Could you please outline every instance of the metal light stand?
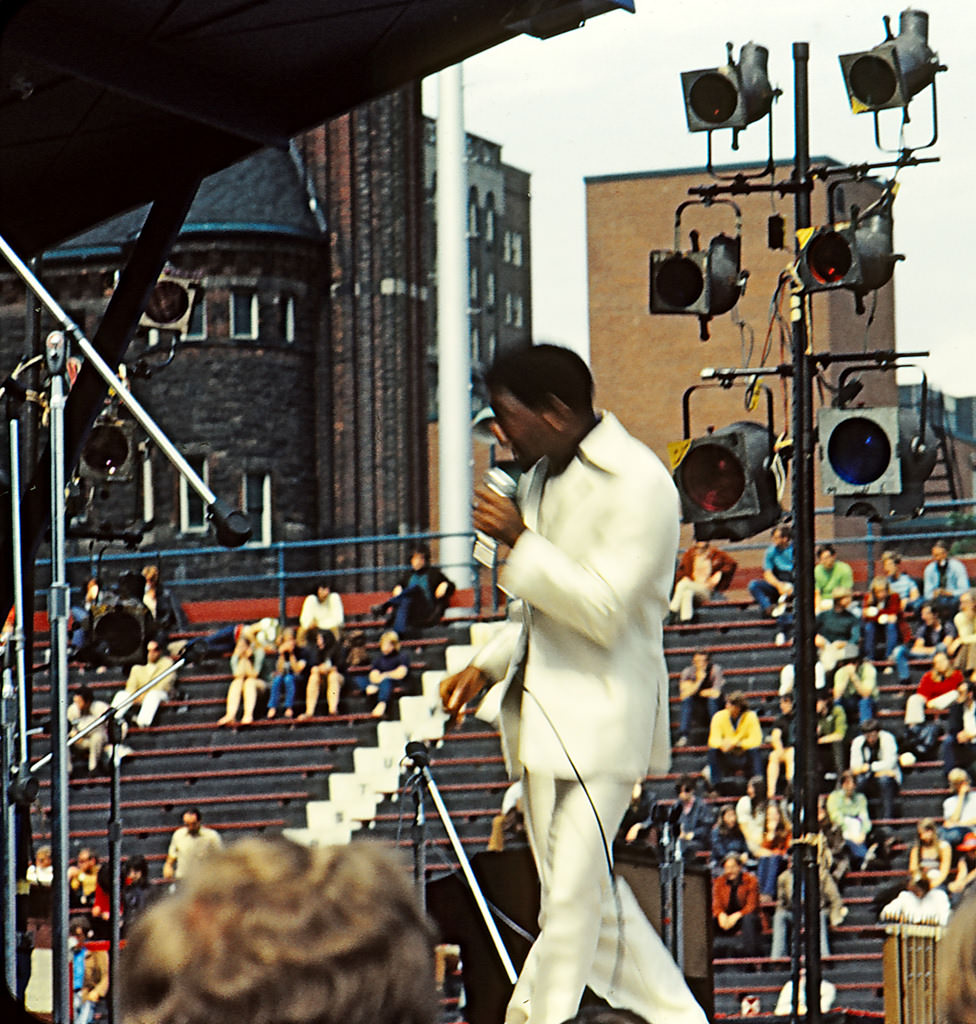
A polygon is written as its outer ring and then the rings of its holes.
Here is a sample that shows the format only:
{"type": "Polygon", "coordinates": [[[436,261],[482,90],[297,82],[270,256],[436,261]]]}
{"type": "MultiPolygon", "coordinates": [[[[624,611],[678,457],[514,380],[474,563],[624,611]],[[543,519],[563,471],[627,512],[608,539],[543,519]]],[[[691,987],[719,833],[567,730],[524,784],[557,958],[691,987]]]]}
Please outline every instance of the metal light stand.
{"type": "Polygon", "coordinates": [[[422,900],[424,900],[426,860],[426,820],[423,801],[425,792],[429,794],[459,862],[471,893],[477,905],[510,982],[514,985],[517,979],[517,973],[502,939],[461,842],[429,768],[430,760],[427,745],[416,740],[406,743],[404,762],[414,770],[409,782],[413,790],[415,809],[415,818],[413,827],[415,875],[422,900]]]}
{"type": "MultiPolygon", "coordinates": [[[[67,938],[69,920],[67,874],[69,856],[67,707],[69,592],[66,571],[66,480],[65,407],[67,396],[64,377],[67,348],[64,334],[54,330],[45,341],[45,356],[50,383],[51,582],[49,594],[51,697],[51,754],[38,764],[51,762],[52,824],[52,968],[54,1024],[68,1024],[70,980],[67,938]]],[[[42,306],[49,312],[91,366],[205,503],[208,518],[213,522],[218,542],[227,547],[239,547],[252,536],[245,514],[217,497],[161,430],[96,349],[1,235],[0,252],[42,306]]],[[[112,913],[117,915],[118,871],[116,866],[112,913]]],[[[21,745],[26,745],[26,722],[21,723],[21,745]]],[[[20,544],[15,544],[15,559],[20,557],[20,544]]],[[[19,503],[20,494],[14,490],[12,500],[19,503]]],[[[10,781],[4,778],[5,793],[10,781]]]]}
{"type": "Polygon", "coordinates": [[[683,897],[684,862],[676,827],[681,815],[680,803],[669,806],[655,805],[652,821],[660,828],[659,846],[662,855],[659,865],[659,877],[661,900],[662,939],[683,974],[684,972],[683,897]]]}
{"type": "MultiPolygon", "coordinates": [[[[108,822],[108,835],[110,882],[110,933],[109,966],[111,978],[118,966],[121,934],[121,851],[123,832],[120,808],[121,764],[121,746],[124,736],[123,719],[130,707],[162,681],[175,674],[187,663],[185,652],[173,665],[138,688],[117,705],[111,707],[66,740],[65,760],[70,757],[70,747],[103,725],[107,726],[111,745],[110,766],[110,810],[108,822]]],[[[112,1024],[120,1019],[117,1010],[117,987],[112,985],[109,992],[109,1019],[112,1024]]],[[[53,747],[51,752],[39,759],[30,770],[35,773],[54,760],[56,751],[53,747]]]]}

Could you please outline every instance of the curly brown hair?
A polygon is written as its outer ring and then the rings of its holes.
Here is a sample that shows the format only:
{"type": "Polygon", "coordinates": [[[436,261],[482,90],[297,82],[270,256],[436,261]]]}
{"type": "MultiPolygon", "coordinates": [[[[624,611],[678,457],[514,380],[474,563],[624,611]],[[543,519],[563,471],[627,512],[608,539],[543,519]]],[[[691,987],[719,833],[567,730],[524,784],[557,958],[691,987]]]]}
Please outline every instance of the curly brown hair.
{"type": "Polygon", "coordinates": [[[342,847],[307,848],[282,838],[248,838],[216,853],[173,894],[147,910],[128,938],[120,966],[120,1006],[126,1024],[432,1024],[436,1014],[432,932],[422,914],[405,865],[385,849],[364,842],[342,847]]]}

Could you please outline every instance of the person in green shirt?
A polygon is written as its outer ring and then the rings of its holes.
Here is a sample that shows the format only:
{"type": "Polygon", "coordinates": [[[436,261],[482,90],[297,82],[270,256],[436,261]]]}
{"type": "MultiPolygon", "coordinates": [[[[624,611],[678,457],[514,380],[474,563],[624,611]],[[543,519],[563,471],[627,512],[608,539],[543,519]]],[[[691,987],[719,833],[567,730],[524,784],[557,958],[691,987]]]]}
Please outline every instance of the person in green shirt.
{"type": "Polygon", "coordinates": [[[815,608],[819,611],[831,606],[835,589],[845,588],[849,591],[853,590],[853,570],[849,564],[837,559],[835,549],[829,542],[819,546],[816,551],[817,562],[814,568],[814,578],[816,595],[815,608]]]}

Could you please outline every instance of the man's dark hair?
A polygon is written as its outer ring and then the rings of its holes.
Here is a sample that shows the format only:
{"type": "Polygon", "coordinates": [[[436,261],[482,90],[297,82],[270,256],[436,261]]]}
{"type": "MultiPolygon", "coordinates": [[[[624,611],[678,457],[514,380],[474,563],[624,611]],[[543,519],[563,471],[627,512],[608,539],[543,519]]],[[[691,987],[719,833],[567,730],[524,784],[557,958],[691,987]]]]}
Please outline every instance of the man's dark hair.
{"type": "Polygon", "coordinates": [[[88,685],[83,684],[75,691],[77,695],[81,697],[83,701],[86,705],[90,704],[94,698],[93,690],[88,685]]]}
{"type": "Polygon", "coordinates": [[[429,545],[424,542],[416,542],[411,548],[410,555],[420,554],[429,562],[431,554],[429,545]]]}
{"type": "Polygon", "coordinates": [[[836,550],[832,544],[827,543],[819,545],[816,551],[816,555],[819,559],[819,556],[826,552],[832,554],[836,554],[836,550]]]}
{"type": "Polygon", "coordinates": [[[499,354],[485,373],[485,383],[490,391],[506,389],[524,405],[533,410],[542,409],[553,395],[574,412],[586,414],[592,411],[594,385],[591,372],[580,356],[569,349],[549,344],[528,346],[499,354]]]}
{"type": "Polygon", "coordinates": [[[198,807],[191,806],[187,806],[182,814],[191,814],[195,816],[200,821],[202,821],[202,815],[198,807]]]}

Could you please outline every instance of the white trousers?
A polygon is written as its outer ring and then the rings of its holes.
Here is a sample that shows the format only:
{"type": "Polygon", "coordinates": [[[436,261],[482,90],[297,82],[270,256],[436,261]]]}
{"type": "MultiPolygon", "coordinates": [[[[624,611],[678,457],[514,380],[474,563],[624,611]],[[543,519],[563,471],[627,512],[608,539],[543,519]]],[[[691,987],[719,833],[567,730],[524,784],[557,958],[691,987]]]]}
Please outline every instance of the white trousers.
{"type": "MultiPolygon", "coordinates": [[[[143,697],[136,716],[136,724],[141,728],[146,728],[152,725],[159,707],[168,697],[168,693],[158,689],[151,689],[143,697]]],[[[112,707],[118,707],[124,703],[128,695],[126,691],[117,691],[113,698],[112,707]]]]}
{"type": "Polygon", "coordinates": [[[707,1019],[661,939],[649,923],[624,879],[617,880],[617,899],[610,883],[606,854],[631,796],[632,784],[605,778],[586,781],[586,790],[577,782],[527,772],[523,779],[523,799],[527,831],[541,881],[540,932],[524,964],[506,1014],[506,1024],[560,1024],[576,1014],[586,985],[615,1007],[629,1009],[652,1021],[670,1024],[706,1024],[707,1019]]]}

